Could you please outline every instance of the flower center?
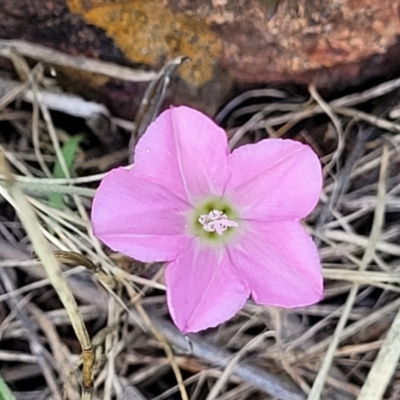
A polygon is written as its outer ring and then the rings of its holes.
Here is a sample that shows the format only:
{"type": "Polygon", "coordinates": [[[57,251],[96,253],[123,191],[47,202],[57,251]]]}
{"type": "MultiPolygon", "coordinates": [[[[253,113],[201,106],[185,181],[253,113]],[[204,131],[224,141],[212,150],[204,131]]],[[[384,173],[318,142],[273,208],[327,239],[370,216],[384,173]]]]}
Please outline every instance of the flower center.
{"type": "Polygon", "coordinates": [[[219,210],[213,209],[207,214],[203,214],[198,218],[198,222],[201,224],[204,231],[209,232],[215,232],[221,236],[226,230],[228,228],[238,227],[238,223],[229,219],[226,214],[219,210]]]}

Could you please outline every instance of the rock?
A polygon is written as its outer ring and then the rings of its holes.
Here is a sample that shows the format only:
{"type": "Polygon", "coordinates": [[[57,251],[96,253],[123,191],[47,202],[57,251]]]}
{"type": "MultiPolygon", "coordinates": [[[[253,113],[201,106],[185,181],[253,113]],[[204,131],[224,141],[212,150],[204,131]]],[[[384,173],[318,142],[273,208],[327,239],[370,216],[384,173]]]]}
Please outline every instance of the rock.
{"type": "MultiPolygon", "coordinates": [[[[233,87],[241,89],[262,85],[291,83],[305,85],[312,82],[321,90],[335,91],[363,84],[369,80],[397,72],[400,66],[400,45],[396,37],[400,34],[399,8],[400,2],[391,0],[263,0],[164,0],[160,1],[136,0],[19,0],[18,5],[12,0],[0,0],[0,37],[26,40],[51,47],[73,55],[82,55],[125,65],[159,69],[168,61],[179,55],[188,55],[192,61],[178,68],[179,78],[174,79],[168,101],[176,104],[185,103],[213,114],[227,98],[233,87]]],[[[73,71],[63,69],[60,73],[62,85],[70,90],[99,95],[115,113],[126,118],[133,118],[146,85],[128,83],[116,80],[89,79],[73,71]]]]}

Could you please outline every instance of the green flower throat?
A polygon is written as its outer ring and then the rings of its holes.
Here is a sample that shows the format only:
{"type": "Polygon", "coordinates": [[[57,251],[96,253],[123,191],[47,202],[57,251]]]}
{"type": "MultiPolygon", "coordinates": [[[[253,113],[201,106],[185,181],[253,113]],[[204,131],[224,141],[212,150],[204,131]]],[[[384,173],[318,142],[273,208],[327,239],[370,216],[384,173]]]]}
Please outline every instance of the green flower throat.
{"type": "Polygon", "coordinates": [[[205,201],[196,206],[190,217],[191,229],[195,235],[209,242],[225,242],[226,239],[234,234],[236,228],[239,226],[238,221],[238,214],[235,210],[225,199],[217,198],[213,198],[205,201]]]}

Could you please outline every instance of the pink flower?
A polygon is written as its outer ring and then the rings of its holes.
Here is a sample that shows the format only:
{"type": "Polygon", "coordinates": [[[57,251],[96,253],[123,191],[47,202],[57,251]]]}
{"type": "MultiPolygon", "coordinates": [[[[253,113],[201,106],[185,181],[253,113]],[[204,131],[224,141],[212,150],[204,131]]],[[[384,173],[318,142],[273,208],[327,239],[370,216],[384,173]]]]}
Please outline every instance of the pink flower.
{"type": "Polygon", "coordinates": [[[292,140],[268,139],[229,152],[226,133],[207,117],[185,106],[166,110],[149,127],[136,146],[134,166],[130,170],[119,168],[111,171],[103,180],[94,199],[92,217],[95,234],[111,248],[144,262],[167,261],[166,276],[168,306],[173,320],[181,331],[192,332],[215,326],[235,315],[250,296],[257,303],[291,308],[308,305],[319,301],[322,296],[323,286],[319,256],[315,245],[299,221],[309,214],[317,204],[322,186],[322,176],[319,160],[310,147],[292,140]]]}

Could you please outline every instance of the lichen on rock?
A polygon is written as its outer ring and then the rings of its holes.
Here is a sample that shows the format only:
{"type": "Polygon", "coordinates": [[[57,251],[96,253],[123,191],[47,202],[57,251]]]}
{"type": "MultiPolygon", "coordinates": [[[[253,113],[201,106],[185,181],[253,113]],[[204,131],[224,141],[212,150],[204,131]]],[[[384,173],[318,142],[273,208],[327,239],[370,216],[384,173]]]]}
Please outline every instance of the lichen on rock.
{"type": "Polygon", "coordinates": [[[67,4],[71,12],[78,14],[87,22],[103,29],[106,33],[132,62],[158,67],[175,57],[182,55],[188,56],[192,62],[183,65],[179,68],[179,72],[184,80],[191,85],[200,86],[211,80],[213,76],[215,62],[222,50],[221,42],[205,23],[182,13],[174,13],[167,8],[151,1],[142,0],[113,2],[109,0],[96,0],[92,1],[78,0],[67,0],[67,4]]]}

